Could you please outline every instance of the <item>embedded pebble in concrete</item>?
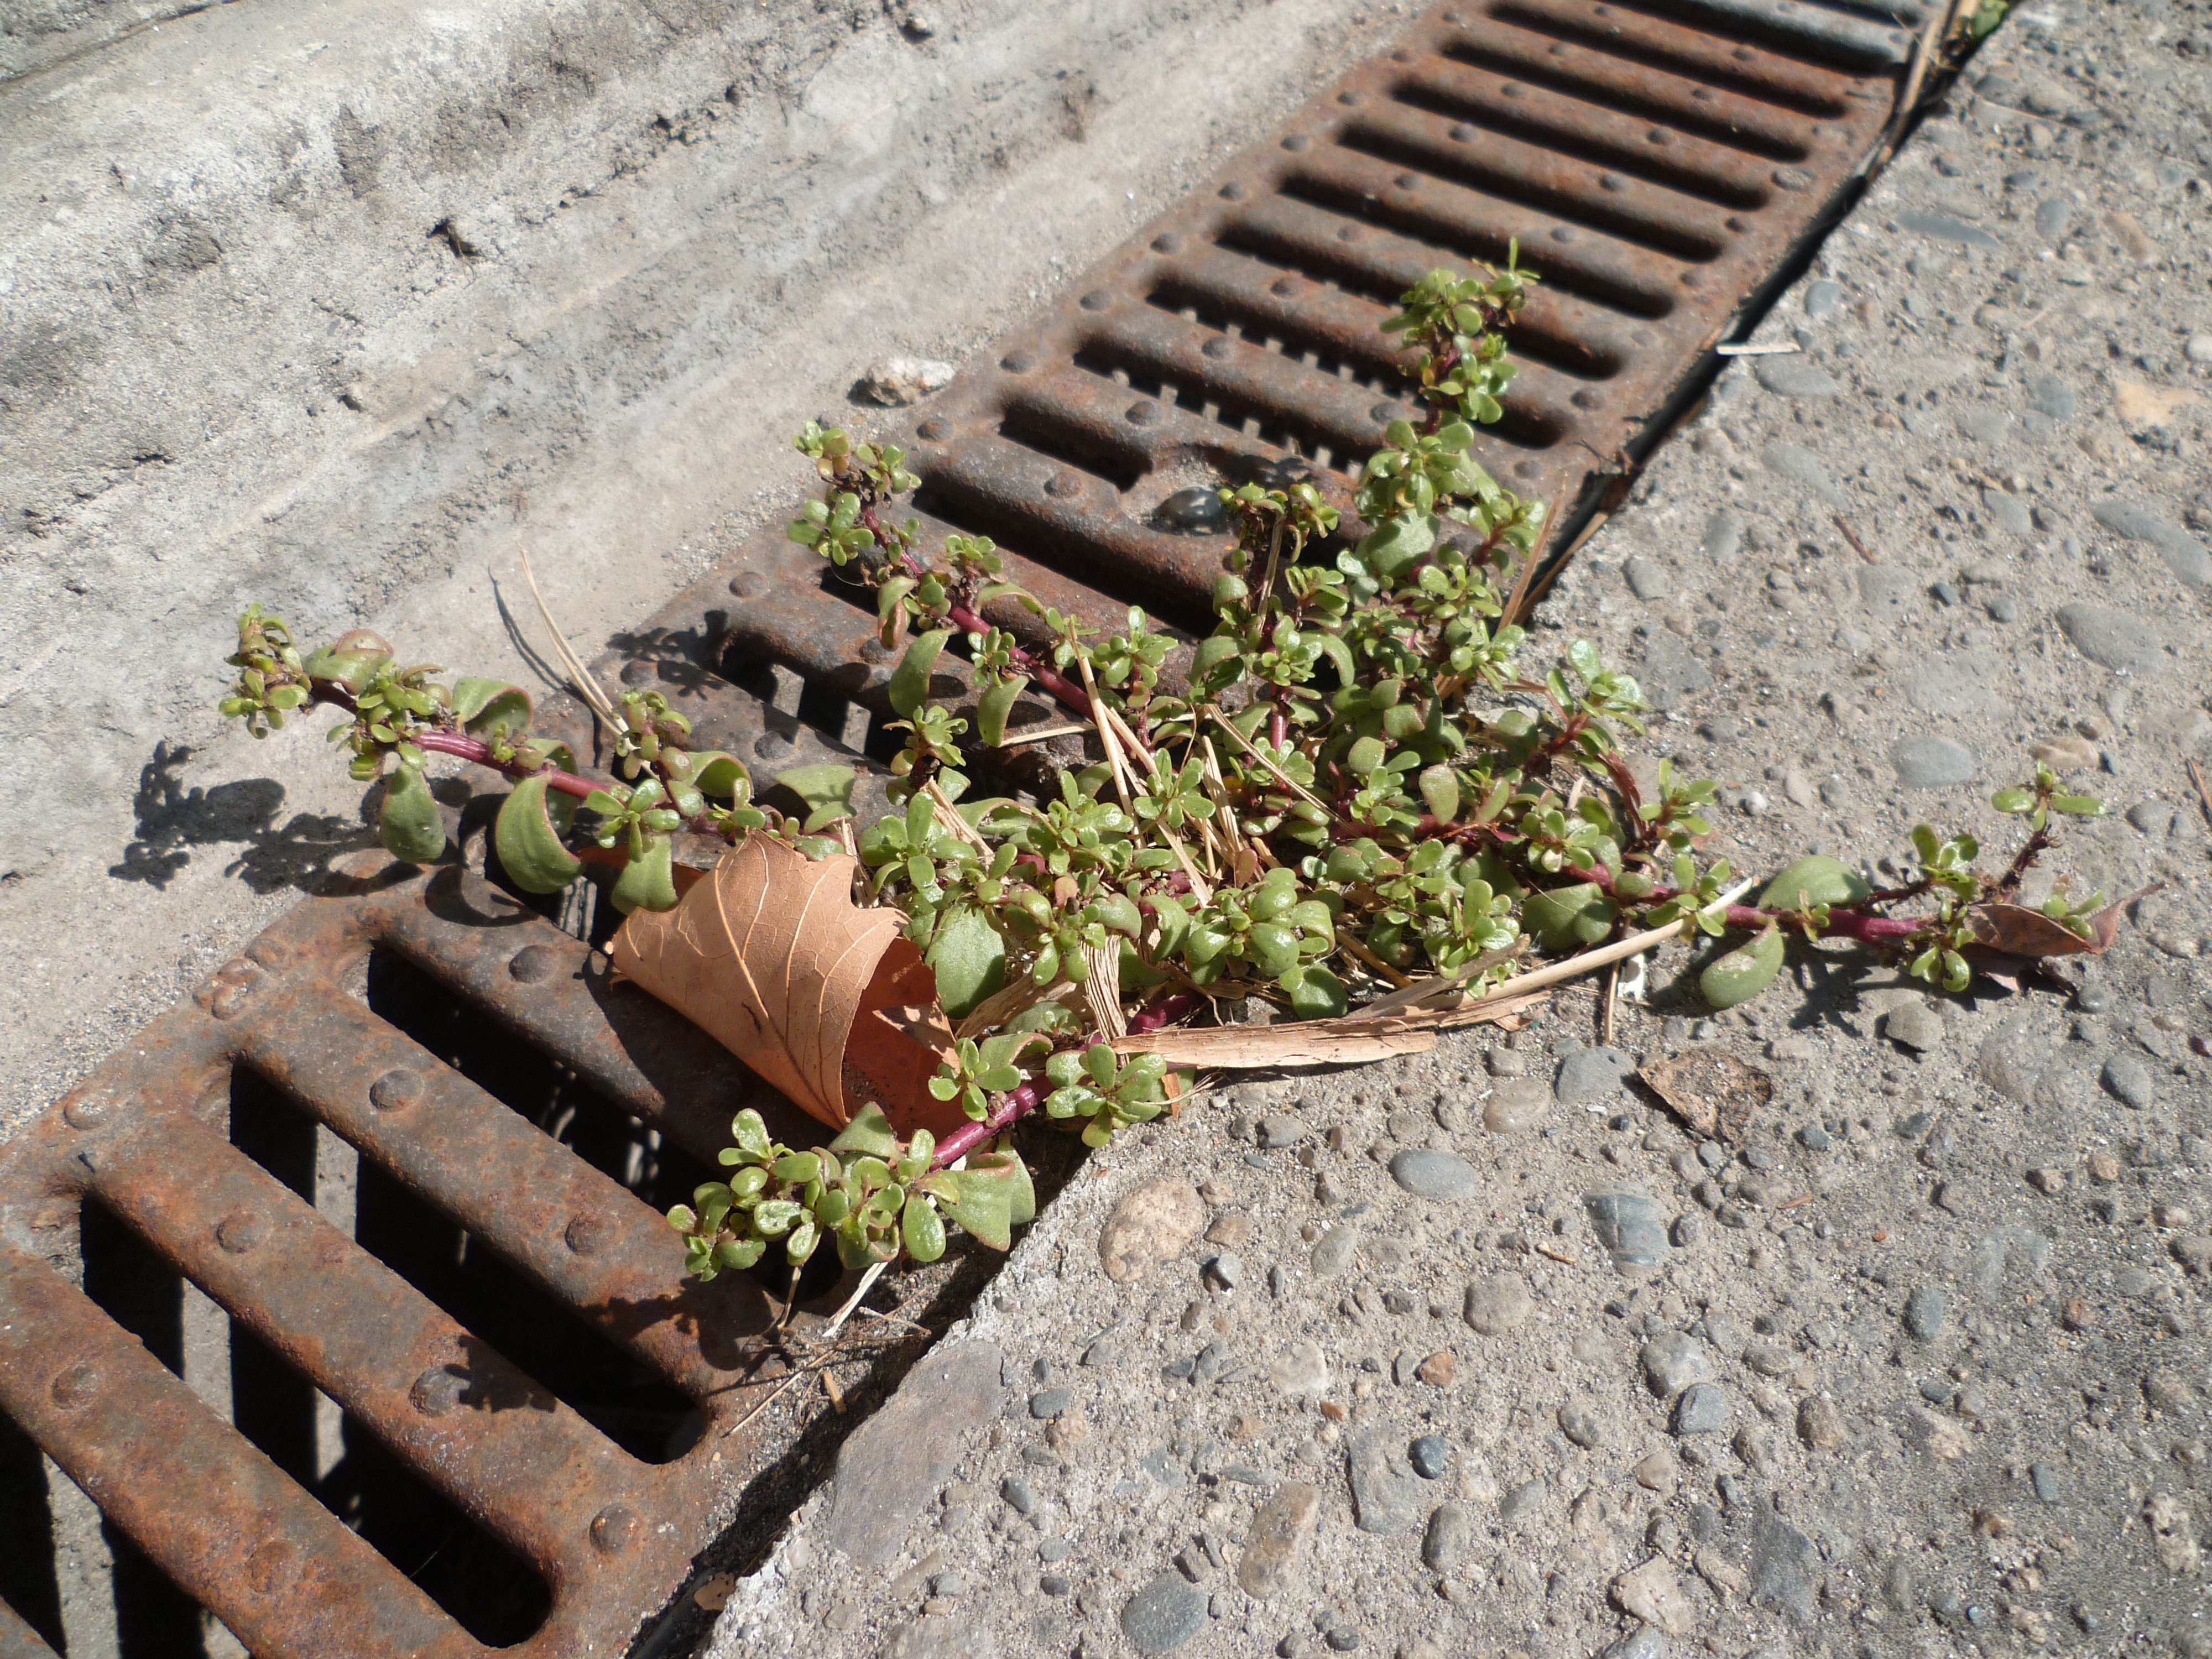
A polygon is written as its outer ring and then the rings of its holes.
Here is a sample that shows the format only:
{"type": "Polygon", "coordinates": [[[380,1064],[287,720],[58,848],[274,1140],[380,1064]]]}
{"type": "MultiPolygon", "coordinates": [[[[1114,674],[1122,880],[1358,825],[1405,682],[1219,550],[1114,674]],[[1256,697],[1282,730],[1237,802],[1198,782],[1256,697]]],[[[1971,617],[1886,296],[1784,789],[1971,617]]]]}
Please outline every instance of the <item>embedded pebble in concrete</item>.
{"type": "Polygon", "coordinates": [[[2163,646],[2158,631],[2142,618],[2083,601],[2074,601],[2060,606],[2056,614],[2061,629],[2077,651],[2091,661],[2116,672],[2142,672],[2156,665],[2163,646]]]}
{"type": "Polygon", "coordinates": [[[1207,1595],[1179,1573],[1170,1571],[1158,1574],[1124,1605],[1120,1621],[1123,1633],[1139,1654],[1167,1653],[1185,1644],[1205,1628],[1209,1613],[1207,1595]]]}
{"type": "MultiPolygon", "coordinates": [[[[2109,951],[1953,998],[1839,939],[1792,950],[1765,994],[1717,1016],[1696,1000],[1698,950],[1671,941],[1622,976],[1607,1018],[1598,975],[1557,988],[1522,1031],[1474,1027],[1379,1066],[1250,1079],[1121,1138],[1054,1192],[949,1340],[999,1346],[946,1471],[902,1464],[890,1553],[856,1572],[803,1508],[772,1565],[726,1613],[715,1659],[775,1652],[878,1659],[910,1629],[1000,1655],[1131,1653],[1121,1615],[1163,1574],[1191,1628],[1177,1659],[1293,1654],[1754,1659],[2120,1651],[2195,1659],[2209,1524],[2199,1509],[2212,1370],[2212,1074],[2208,831],[2184,760],[2212,765],[2212,626],[2158,541],[2106,522],[2129,506],[2203,544],[2212,404],[2177,406],[2164,426],[2121,416],[2123,380],[2164,393],[2212,386],[2188,348],[2206,268],[2188,185],[2157,181],[2206,70],[2126,9],[2017,6],[1754,336],[1833,379],[1826,397],[1770,391],[1750,360],[1732,367],[1534,611],[1528,662],[1586,637],[1667,702],[1632,756],[1728,787],[1701,857],[1760,879],[1816,849],[1883,887],[1911,884],[1915,823],[1978,837],[1984,871],[2001,872],[2023,833],[1987,801],[2045,760],[2109,816],[2061,823],[2021,896],[2136,894],[2109,951]],[[1190,1237],[1137,1278],[1109,1279],[1097,1240],[1118,1202],[1155,1180],[1186,1183],[1190,1237]],[[1705,1084],[1723,1121],[1696,1128],[1599,1048],[1644,1065],[1708,1047],[1760,1074],[1760,1085],[1705,1084]],[[1963,781],[1908,787],[1890,751],[1923,736],[1971,756],[1963,781]],[[1424,1198],[1401,1183],[1413,1152],[1460,1159],[1467,1195],[1424,1198]],[[1887,228],[1910,210],[1981,229],[2007,251],[1887,228]],[[2114,214],[2160,244],[2160,264],[2129,264],[2114,214]],[[2038,235],[2038,202],[2072,204],[2063,237],[2038,235]],[[1995,71],[2014,77],[2017,106],[1971,91],[1995,71]],[[1031,1396],[1061,1388],[1067,1408],[1034,1418],[1031,1396]]],[[[923,1338],[856,1322],[847,1346],[923,1338]]],[[[906,1308],[936,1330],[958,1314],[906,1308]]]]}
{"type": "Polygon", "coordinates": [[[2142,1110],[2153,1106],[2157,1093],[2148,1066],[2135,1054],[2121,1053],[2106,1060],[2100,1073],[2102,1085],[2114,1097],[2132,1109],[2142,1110]]]}
{"type": "Polygon", "coordinates": [[[1389,1171],[1400,1188],[1418,1197],[1436,1200],[1449,1200],[1469,1197],[1480,1189],[1480,1183],[1474,1167],[1453,1153],[1425,1150],[1408,1150],[1398,1153],[1390,1159],[1389,1171]]]}
{"type": "Polygon", "coordinates": [[[1636,1063],[1632,1056],[1614,1048],[1590,1048],[1570,1054],[1560,1063],[1555,1083],[1555,1094],[1560,1105],[1578,1106],[1618,1096],[1626,1079],[1633,1073],[1636,1063]]]}
{"type": "Polygon", "coordinates": [[[1800,355],[1762,356],[1757,360],[1753,374],[1760,386],[1769,392],[1793,398],[1824,398],[1835,397],[1844,389],[1835,378],[1817,364],[1800,355]]]}
{"type": "Polygon", "coordinates": [[[2101,526],[2129,539],[2154,545],[2173,575],[2187,587],[2200,588],[2212,579],[2212,552],[2186,530],[2141,502],[2115,499],[2098,502],[2091,514],[2101,526]]]}
{"type": "Polygon", "coordinates": [[[1915,733],[1899,739],[1890,749],[1889,758],[1899,784],[1908,788],[1937,788],[1972,782],[1978,771],[1978,762],[1972,750],[1952,739],[1927,733],[1915,733]]]}

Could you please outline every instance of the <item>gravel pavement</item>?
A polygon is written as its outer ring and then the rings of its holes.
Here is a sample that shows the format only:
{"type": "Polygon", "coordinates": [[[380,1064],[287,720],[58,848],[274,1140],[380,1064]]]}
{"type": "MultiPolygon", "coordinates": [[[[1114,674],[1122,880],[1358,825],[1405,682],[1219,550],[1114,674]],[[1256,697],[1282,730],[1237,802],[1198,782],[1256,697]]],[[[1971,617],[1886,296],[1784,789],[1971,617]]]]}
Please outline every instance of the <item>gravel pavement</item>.
{"type": "Polygon", "coordinates": [[[2112,804],[2038,872],[2112,894],[2165,884],[2069,984],[1936,1000],[1842,945],[1803,951],[1765,997],[1717,1019],[1694,1005],[1680,946],[1657,959],[1602,1048],[1594,992],[1573,988],[1523,1032],[1456,1035],[1428,1055],[1343,1074],[1252,1082],[1096,1156],[1018,1247],[983,1304],[943,1338],[726,1606],[709,1650],[720,1656],[1322,1655],[1667,1656],[2212,1655],[2205,1572],[2212,1255],[2212,909],[2206,907],[2207,819],[2183,761],[2212,755],[2212,497],[2203,444],[2212,381],[2206,9],[2058,3],[2020,9],[1759,331],[1797,351],[1740,360],[1547,602],[1539,641],[1587,636],[1635,667],[1659,708],[1652,747],[1726,784],[1723,838],[1738,866],[1766,870],[1810,848],[1879,866],[1922,819],[2013,845],[1986,797],[2044,757],[2112,804]],[[1763,1073],[1741,1146],[1698,1139],[1638,1081],[1637,1068],[1705,1049],[1763,1073]]]}

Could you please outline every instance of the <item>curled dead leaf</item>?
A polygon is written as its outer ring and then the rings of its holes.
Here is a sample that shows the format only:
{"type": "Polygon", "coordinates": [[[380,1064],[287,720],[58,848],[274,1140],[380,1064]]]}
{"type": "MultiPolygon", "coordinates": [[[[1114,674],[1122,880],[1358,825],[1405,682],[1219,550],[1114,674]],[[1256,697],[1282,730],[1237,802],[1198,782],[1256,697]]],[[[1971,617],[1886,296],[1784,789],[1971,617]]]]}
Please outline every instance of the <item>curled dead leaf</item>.
{"type": "Polygon", "coordinates": [[[1672,1059],[1649,1062],[1638,1073],[1686,1126],[1697,1133],[1733,1145],[1741,1144],[1753,1111],[1771,1101],[1773,1085],[1769,1075],[1717,1047],[1693,1047],[1672,1059]]]}
{"type": "Polygon", "coordinates": [[[2004,902],[1988,902],[1971,906],[1966,918],[1977,944],[1985,950],[2029,961],[2075,954],[2101,955],[2114,944],[2125,908],[2160,890],[2156,883],[2096,912],[2087,920],[2088,935],[2077,934],[2035,908],[2004,902]]]}
{"type": "Polygon", "coordinates": [[[951,1045],[951,1030],[937,1000],[934,975],[902,931],[906,918],[895,908],[857,907],[851,899],[857,861],[843,854],[815,860],[771,837],[754,834],[731,849],[667,912],[635,911],[615,937],[611,951],[617,970],[698,1024],[811,1116],[842,1129],[865,1103],[874,1100],[902,1135],[924,1127],[939,1136],[967,1121],[957,1104],[937,1101],[926,1086],[951,1045]]]}

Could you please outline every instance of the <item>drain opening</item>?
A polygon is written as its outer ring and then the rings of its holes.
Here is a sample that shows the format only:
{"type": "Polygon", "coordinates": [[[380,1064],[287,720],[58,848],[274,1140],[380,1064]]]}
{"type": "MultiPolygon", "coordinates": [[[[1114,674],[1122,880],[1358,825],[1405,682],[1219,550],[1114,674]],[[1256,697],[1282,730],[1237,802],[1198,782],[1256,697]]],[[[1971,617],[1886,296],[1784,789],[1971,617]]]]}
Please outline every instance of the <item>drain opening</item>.
{"type": "Polygon", "coordinates": [[[46,1464],[35,1443],[5,1415],[0,1415],[0,1601],[58,1654],[64,1646],[60,1585],[57,1572],[54,1528],[46,1464]]]}
{"type": "Polygon", "coordinates": [[[1490,165],[1473,151],[1469,142],[1479,130],[1464,123],[1453,130],[1468,137],[1451,141],[1462,146],[1462,154],[1366,124],[1349,127],[1337,140],[1341,148],[1396,166],[1413,167],[1513,205],[1534,210],[1671,258],[1699,264],[1718,258],[1724,249],[1718,239],[1652,214],[1608,206],[1589,195],[1527,178],[1490,165]]]}
{"type": "MultiPolygon", "coordinates": [[[[632,1456],[651,1464],[674,1461],[695,1443],[703,1425],[696,1405],[653,1369],[623,1349],[395,1178],[365,1158],[359,1163],[356,1241],[632,1456]]],[[[685,1200],[711,1170],[580,1082],[551,1056],[499,1029],[435,980],[394,954],[378,949],[370,955],[368,999],[372,1010],[546,1133],[658,1210],[685,1200]]],[[[305,1127],[313,1125],[264,1083],[260,1091],[305,1127]]]]}
{"type": "MultiPolygon", "coordinates": [[[[1679,101],[1653,95],[1640,95],[1630,88],[1610,84],[1596,85],[1572,71],[1465,39],[1445,45],[1442,55],[1450,61],[1485,73],[1508,76],[1567,97],[1597,102],[1613,110],[1632,112],[1720,143],[1777,161],[1801,161],[1809,154],[1807,145],[1765,134],[1718,116],[1682,107],[1679,101]]],[[[1703,86],[1711,85],[1712,76],[1701,75],[1692,77],[1703,86]]]]}
{"type": "MultiPolygon", "coordinates": [[[[424,1484],[350,1417],[337,1416],[335,1448],[320,1444],[314,1416],[320,1393],[151,1252],[146,1239],[93,1198],[82,1206],[80,1232],[85,1294],[322,1504],[416,1585],[469,1633],[489,1645],[506,1646],[528,1638],[543,1623],[552,1605],[550,1588],[528,1565],[424,1484]]],[[[241,1651],[222,1627],[159,1572],[117,1527],[102,1522],[114,1563],[114,1603],[119,1659],[232,1654],[241,1651]]]]}
{"type": "Polygon", "coordinates": [[[1048,403],[1024,400],[1010,405],[1000,417],[997,431],[1001,438],[1099,479],[1123,494],[1133,488],[1148,471],[1142,450],[1107,442],[1098,434],[1048,403]]]}

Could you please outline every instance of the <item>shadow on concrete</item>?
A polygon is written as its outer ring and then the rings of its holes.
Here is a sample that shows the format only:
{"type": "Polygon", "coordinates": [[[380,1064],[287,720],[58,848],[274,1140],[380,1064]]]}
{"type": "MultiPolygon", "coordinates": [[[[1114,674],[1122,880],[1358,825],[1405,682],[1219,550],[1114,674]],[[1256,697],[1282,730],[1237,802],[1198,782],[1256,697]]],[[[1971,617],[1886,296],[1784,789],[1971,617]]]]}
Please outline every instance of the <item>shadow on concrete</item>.
{"type": "Polygon", "coordinates": [[[375,832],[362,820],[302,812],[278,823],[286,792],[275,780],[256,779],[186,789],[181,772],[196,752],[188,745],[172,746],[164,739],[143,767],[134,801],[137,833],[108,872],[112,878],[164,889],[190,862],[195,848],[246,844],[226,870],[258,894],[317,887],[331,859],[375,844],[375,832]]]}

